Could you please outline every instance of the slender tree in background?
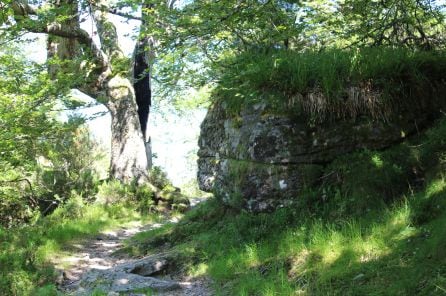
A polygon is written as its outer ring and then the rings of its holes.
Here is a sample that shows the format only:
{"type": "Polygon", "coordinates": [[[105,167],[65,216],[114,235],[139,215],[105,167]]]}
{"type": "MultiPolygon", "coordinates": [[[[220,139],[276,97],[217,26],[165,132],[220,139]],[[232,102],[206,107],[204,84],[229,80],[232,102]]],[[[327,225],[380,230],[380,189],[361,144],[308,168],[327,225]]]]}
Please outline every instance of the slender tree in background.
{"type": "MultiPolygon", "coordinates": [[[[138,107],[138,114],[142,132],[143,134],[145,144],[148,163],[148,167],[152,168],[152,158],[151,141],[147,131],[147,126],[150,110],[152,97],[151,80],[152,66],[154,62],[154,50],[155,40],[150,36],[146,36],[144,33],[147,28],[147,21],[142,17],[141,23],[139,40],[136,42],[133,59],[133,84],[135,92],[136,100],[138,107]]],[[[146,4],[142,6],[142,15],[144,16],[146,11],[153,9],[153,5],[146,4]]]]}

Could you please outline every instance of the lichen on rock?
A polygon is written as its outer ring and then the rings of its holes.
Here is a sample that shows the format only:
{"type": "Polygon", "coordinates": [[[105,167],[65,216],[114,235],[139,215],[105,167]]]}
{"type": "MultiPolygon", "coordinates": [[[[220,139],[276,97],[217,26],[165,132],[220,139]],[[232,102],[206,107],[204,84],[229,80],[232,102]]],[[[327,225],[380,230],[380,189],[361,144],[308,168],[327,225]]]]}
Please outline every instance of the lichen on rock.
{"type": "MultiPolygon", "coordinates": [[[[257,103],[250,106],[245,106],[237,113],[229,112],[224,100],[217,99],[209,110],[201,126],[201,134],[199,140],[198,178],[200,189],[215,193],[217,197],[226,204],[236,207],[241,207],[253,212],[271,211],[297,201],[305,188],[316,185],[320,180],[324,167],[338,157],[359,149],[384,149],[402,141],[407,137],[429,126],[438,115],[439,107],[432,105],[418,111],[391,115],[383,120],[379,120],[370,116],[357,114],[353,117],[314,123],[309,116],[277,112],[265,103],[257,103]]],[[[441,96],[436,102],[446,102],[443,94],[436,92],[435,96],[441,96]]]]}

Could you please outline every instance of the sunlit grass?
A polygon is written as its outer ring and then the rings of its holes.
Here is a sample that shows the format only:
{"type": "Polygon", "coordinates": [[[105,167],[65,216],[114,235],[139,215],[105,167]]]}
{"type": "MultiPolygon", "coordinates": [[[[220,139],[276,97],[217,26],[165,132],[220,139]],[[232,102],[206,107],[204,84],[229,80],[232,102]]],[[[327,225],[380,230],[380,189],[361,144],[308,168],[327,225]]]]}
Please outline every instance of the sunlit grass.
{"type": "Polygon", "coordinates": [[[415,145],[403,144],[388,151],[365,151],[339,159],[326,170],[338,170],[343,177],[342,184],[330,184],[331,188],[324,191],[327,195],[325,204],[319,204],[310,209],[306,208],[322,191],[309,191],[309,199],[294,208],[280,209],[273,213],[256,215],[224,208],[217,200],[212,199],[185,215],[177,225],[168,225],[140,235],[129,243],[138,255],[155,252],[161,244],[170,243],[174,250],[183,255],[178,263],[186,265],[190,276],[204,276],[212,278],[216,295],[443,295],[446,284],[446,181],[444,175],[444,163],[437,159],[446,149],[444,139],[446,123],[443,119],[437,128],[433,129],[415,145]],[[415,167],[429,168],[423,187],[411,188],[409,175],[415,167]]]}
{"type": "Polygon", "coordinates": [[[435,194],[438,194],[442,192],[446,187],[446,182],[444,178],[433,181],[431,184],[430,183],[426,190],[426,198],[430,198],[431,197],[435,194]]]}
{"type": "MultiPolygon", "coordinates": [[[[156,215],[148,216],[142,216],[136,211],[122,205],[112,205],[108,206],[98,205],[92,205],[86,206],[81,203],[59,208],[50,216],[43,218],[34,225],[24,226],[18,229],[4,230],[0,231],[0,271],[1,275],[0,288],[4,291],[8,291],[14,295],[55,295],[55,286],[51,284],[56,277],[51,264],[57,261],[63,263],[63,258],[70,256],[70,246],[104,231],[120,226],[130,225],[137,220],[141,223],[146,223],[159,219],[156,215]],[[73,206],[78,206],[82,208],[81,214],[73,216],[73,206]]],[[[64,263],[62,267],[68,267],[70,263],[64,263]]]]}
{"type": "Polygon", "coordinates": [[[193,277],[198,277],[206,275],[208,273],[209,267],[207,264],[203,263],[199,263],[199,264],[193,266],[189,269],[188,274],[193,277]]]}

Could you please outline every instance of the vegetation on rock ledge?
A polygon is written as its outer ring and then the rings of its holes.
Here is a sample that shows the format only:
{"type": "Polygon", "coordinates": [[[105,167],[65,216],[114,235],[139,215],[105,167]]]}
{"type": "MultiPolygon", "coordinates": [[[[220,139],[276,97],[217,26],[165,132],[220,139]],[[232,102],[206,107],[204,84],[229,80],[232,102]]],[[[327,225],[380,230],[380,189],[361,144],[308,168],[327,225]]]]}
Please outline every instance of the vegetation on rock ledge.
{"type": "Polygon", "coordinates": [[[321,52],[307,51],[302,53],[291,51],[273,50],[248,52],[226,61],[232,65],[220,76],[220,83],[214,91],[214,100],[218,101],[222,99],[227,105],[229,110],[236,113],[245,108],[258,103],[267,104],[271,112],[283,112],[299,115],[303,114],[319,120],[355,117],[364,114],[379,119],[387,118],[404,111],[417,111],[421,106],[444,103],[444,73],[446,69],[446,54],[442,51],[415,51],[404,48],[394,48],[377,47],[351,50],[330,49],[321,52]]]}

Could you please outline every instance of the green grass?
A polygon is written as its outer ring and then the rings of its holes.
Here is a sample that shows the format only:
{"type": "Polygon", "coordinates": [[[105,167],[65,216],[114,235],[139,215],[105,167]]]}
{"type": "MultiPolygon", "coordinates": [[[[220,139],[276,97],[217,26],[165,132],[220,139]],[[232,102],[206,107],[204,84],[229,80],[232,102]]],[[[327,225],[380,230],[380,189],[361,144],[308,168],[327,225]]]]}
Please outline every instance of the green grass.
{"type": "MultiPolygon", "coordinates": [[[[37,216],[34,221],[29,223],[7,229],[0,227],[0,295],[14,296],[41,295],[57,295],[55,283],[56,275],[54,264],[64,269],[62,257],[69,256],[72,244],[94,236],[104,230],[120,226],[126,223],[137,222],[147,223],[159,221],[165,217],[158,209],[165,210],[165,205],[157,208],[154,201],[154,193],[149,185],[141,186],[136,186],[136,183],[124,184],[117,181],[111,181],[98,185],[98,192],[93,203],[86,203],[81,194],[71,191],[70,199],[48,216],[42,217],[37,216]]],[[[172,186],[164,173],[158,167],[151,171],[151,182],[167,192],[172,186]]],[[[175,208],[175,205],[185,202],[186,197],[182,195],[173,200],[169,200],[169,208],[175,208]]],[[[95,291],[96,295],[101,295],[102,291],[95,291]]],[[[175,216],[175,210],[170,213],[175,216]]]]}
{"type": "MultiPolygon", "coordinates": [[[[153,242],[155,236],[164,236],[164,241],[171,241],[184,256],[185,264],[193,276],[208,275],[215,281],[215,291],[224,295],[443,295],[441,289],[446,287],[446,231],[444,227],[446,220],[446,183],[444,179],[438,179],[443,185],[436,192],[439,203],[432,204],[441,208],[439,215],[425,224],[415,224],[418,208],[418,199],[431,199],[427,193],[431,187],[408,199],[397,203],[390,207],[372,211],[363,217],[355,217],[333,220],[326,217],[308,217],[290,209],[282,209],[273,214],[254,215],[245,213],[219,213],[221,205],[213,200],[195,211],[196,216],[190,215],[177,227],[169,226],[146,235],[153,242]],[[215,218],[208,216],[216,212],[215,218]]],[[[142,244],[141,252],[151,252],[151,244],[142,244]]]]}
{"type": "Polygon", "coordinates": [[[93,236],[106,229],[118,226],[131,221],[143,219],[150,219],[151,217],[142,217],[134,210],[121,205],[85,205],[79,200],[74,199],[64,206],[59,208],[49,216],[43,218],[33,225],[24,226],[5,230],[0,228],[0,295],[15,295],[19,296],[34,295],[57,295],[56,288],[54,284],[56,274],[50,260],[64,255],[66,250],[73,242],[93,236]]]}
{"type": "Polygon", "coordinates": [[[309,188],[294,207],[280,209],[273,213],[256,215],[224,207],[214,198],[190,212],[176,225],[171,224],[149,232],[139,234],[129,245],[128,251],[140,255],[156,252],[168,242],[182,255],[181,265],[193,276],[208,276],[213,279],[216,295],[446,295],[446,119],[425,134],[385,151],[362,151],[338,159],[326,169],[326,174],[334,172],[316,188],[309,188]]]}
{"type": "MultiPolygon", "coordinates": [[[[226,68],[212,97],[225,102],[229,111],[236,113],[249,106],[259,103],[267,103],[270,111],[285,112],[297,115],[306,115],[319,120],[354,117],[365,113],[380,119],[405,110],[416,111],[426,107],[423,103],[433,103],[436,97],[429,95],[441,85],[446,67],[446,53],[439,51],[425,52],[394,48],[364,48],[353,50],[344,50],[334,49],[318,52],[271,51],[267,53],[249,52],[236,57],[229,61],[231,66],[226,68]],[[348,90],[351,86],[360,87],[355,91],[348,90]]],[[[444,96],[440,90],[439,95],[444,96]]]]}

